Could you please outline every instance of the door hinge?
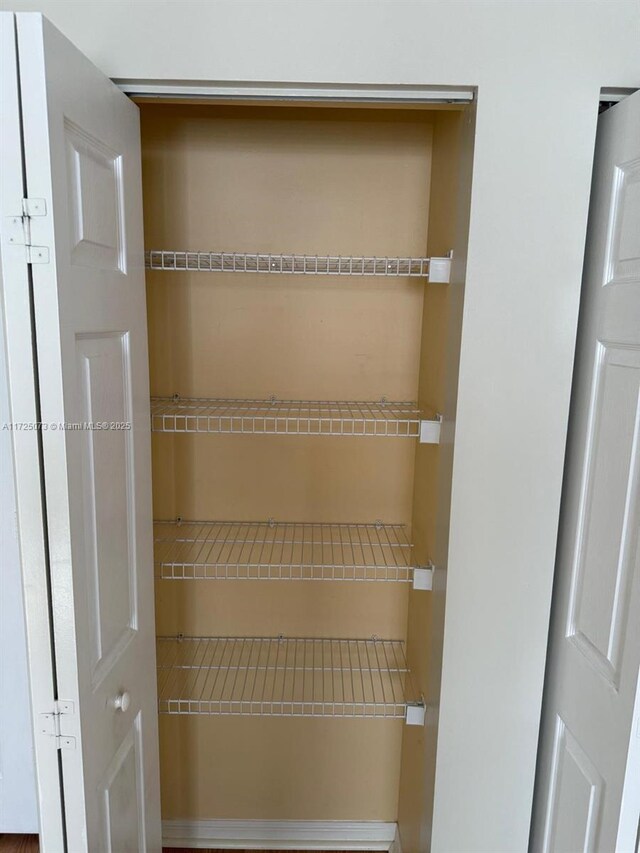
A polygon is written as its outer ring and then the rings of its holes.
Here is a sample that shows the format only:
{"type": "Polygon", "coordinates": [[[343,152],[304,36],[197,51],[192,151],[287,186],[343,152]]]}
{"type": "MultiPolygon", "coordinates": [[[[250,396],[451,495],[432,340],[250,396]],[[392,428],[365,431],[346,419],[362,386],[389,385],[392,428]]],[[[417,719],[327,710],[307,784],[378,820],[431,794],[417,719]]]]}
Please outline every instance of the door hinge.
{"type": "Polygon", "coordinates": [[[22,198],[22,215],[16,215],[8,217],[6,222],[7,238],[8,244],[25,246],[26,260],[28,264],[48,264],[50,255],[48,247],[33,245],[31,235],[31,218],[46,216],[46,200],[41,198],[22,198]]]}
{"type": "Polygon", "coordinates": [[[53,703],[53,711],[41,714],[42,725],[41,729],[42,733],[52,738],[52,742],[56,749],[75,749],[76,745],[76,738],[62,733],[63,724],[62,717],[74,714],[74,703],[69,701],[58,700],[53,703]]]}
{"type": "Polygon", "coordinates": [[[34,264],[38,263],[45,264],[49,263],[49,248],[41,246],[26,245],[26,255],[28,264],[34,264]]]}

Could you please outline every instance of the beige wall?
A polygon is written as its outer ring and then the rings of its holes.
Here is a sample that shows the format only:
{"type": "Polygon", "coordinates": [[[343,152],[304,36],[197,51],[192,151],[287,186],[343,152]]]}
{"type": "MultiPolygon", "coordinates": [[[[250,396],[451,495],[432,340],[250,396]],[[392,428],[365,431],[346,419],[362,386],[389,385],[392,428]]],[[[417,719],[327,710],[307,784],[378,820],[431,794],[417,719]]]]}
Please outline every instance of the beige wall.
{"type": "MultiPolygon", "coordinates": [[[[440,616],[444,601],[438,600],[434,619],[434,598],[444,587],[444,558],[448,533],[449,499],[452,461],[448,446],[444,442],[440,445],[416,445],[412,515],[412,531],[416,564],[424,565],[431,561],[438,566],[433,594],[415,593],[409,597],[407,641],[407,659],[415,680],[428,705],[437,706],[439,699],[439,660],[442,648],[443,625],[440,616]],[[445,524],[437,524],[444,518],[445,524]]],[[[421,407],[432,406],[450,423],[456,413],[447,394],[457,383],[459,338],[455,333],[461,324],[462,298],[451,298],[455,287],[457,297],[464,286],[458,281],[445,287],[433,285],[426,288],[423,309],[418,400],[421,407]]],[[[433,118],[432,173],[428,233],[428,254],[435,257],[444,256],[456,246],[457,232],[461,211],[458,204],[460,173],[464,167],[463,154],[470,160],[470,151],[462,151],[460,143],[461,126],[466,118],[466,112],[438,112],[433,118]]],[[[430,711],[426,728],[405,727],[403,734],[398,818],[402,849],[412,851],[428,847],[428,834],[425,830],[425,802],[432,801],[435,770],[435,725],[430,711]]]]}
{"type": "Polygon", "coordinates": [[[203,818],[305,820],[395,820],[397,811],[397,788],[403,722],[399,721],[287,718],[191,718],[162,716],[160,720],[160,743],[162,762],[162,819],[203,818]]]}
{"type": "MultiPolygon", "coordinates": [[[[432,135],[432,116],[419,111],[321,110],[142,105],[145,242],[147,248],[343,254],[422,255],[426,254],[432,135]]],[[[152,393],[162,395],[263,398],[416,400],[418,396],[424,281],[403,279],[384,280],[150,272],[148,286],[152,393]]],[[[402,726],[401,722],[232,719],[161,719],[163,814],[165,818],[396,819],[402,726]]],[[[159,518],[365,522],[377,520],[412,523],[414,440],[243,436],[176,436],[154,435],[154,515],[159,518]]],[[[254,636],[405,637],[409,590],[398,584],[322,584],[159,581],[156,591],[158,633],[163,634],[254,636]]]]}

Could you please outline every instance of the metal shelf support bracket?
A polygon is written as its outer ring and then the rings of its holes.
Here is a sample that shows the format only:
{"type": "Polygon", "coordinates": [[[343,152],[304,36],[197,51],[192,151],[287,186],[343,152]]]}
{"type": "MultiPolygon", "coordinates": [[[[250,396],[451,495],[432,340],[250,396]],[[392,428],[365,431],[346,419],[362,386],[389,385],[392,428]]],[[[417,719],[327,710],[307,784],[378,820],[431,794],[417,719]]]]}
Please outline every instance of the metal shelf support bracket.
{"type": "Polygon", "coordinates": [[[453,257],[452,249],[446,257],[432,258],[429,261],[429,270],[428,277],[430,283],[450,283],[452,257],[453,257]]]}
{"type": "Polygon", "coordinates": [[[443,418],[439,413],[434,420],[421,420],[420,423],[419,442],[422,444],[438,444],[440,440],[441,427],[443,418]]]}
{"type": "Polygon", "coordinates": [[[413,571],[413,589],[430,591],[433,587],[433,577],[434,567],[431,563],[423,567],[415,567],[413,571]]]}
{"type": "Polygon", "coordinates": [[[426,713],[426,706],[423,699],[418,703],[411,703],[407,704],[406,709],[405,723],[408,725],[420,726],[424,726],[426,713]]]}

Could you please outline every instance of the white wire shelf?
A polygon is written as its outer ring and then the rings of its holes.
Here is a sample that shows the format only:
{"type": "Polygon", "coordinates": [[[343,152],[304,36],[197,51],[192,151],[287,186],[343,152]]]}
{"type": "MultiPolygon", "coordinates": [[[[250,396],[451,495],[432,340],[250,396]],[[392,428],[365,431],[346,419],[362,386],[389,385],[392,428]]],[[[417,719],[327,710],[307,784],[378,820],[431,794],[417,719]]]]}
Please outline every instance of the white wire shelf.
{"type": "Polygon", "coordinates": [[[412,565],[412,545],[408,538],[405,525],[376,523],[367,524],[278,522],[272,520],[260,522],[200,521],[158,521],[154,522],[155,570],[156,578],[178,580],[263,580],[385,582],[413,583],[418,568],[412,565]]]}
{"type": "Polygon", "coordinates": [[[152,270],[287,274],[300,275],[324,275],[428,278],[431,282],[449,282],[451,258],[346,256],[330,256],[295,254],[150,250],[145,253],[145,266],[152,270]]]}
{"type": "Polygon", "coordinates": [[[178,398],[155,397],[151,399],[152,430],[158,432],[295,435],[370,436],[405,437],[433,441],[433,438],[423,438],[426,423],[439,425],[439,421],[424,420],[421,412],[413,402],[352,402],[178,398]]]}
{"type": "Polygon", "coordinates": [[[244,638],[230,637],[159,637],[157,642],[159,712],[169,714],[243,715],[406,719],[408,723],[422,723],[424,719],[424,702],[416,691],[407,665],[402,641],[381,639],[244,638]]]}

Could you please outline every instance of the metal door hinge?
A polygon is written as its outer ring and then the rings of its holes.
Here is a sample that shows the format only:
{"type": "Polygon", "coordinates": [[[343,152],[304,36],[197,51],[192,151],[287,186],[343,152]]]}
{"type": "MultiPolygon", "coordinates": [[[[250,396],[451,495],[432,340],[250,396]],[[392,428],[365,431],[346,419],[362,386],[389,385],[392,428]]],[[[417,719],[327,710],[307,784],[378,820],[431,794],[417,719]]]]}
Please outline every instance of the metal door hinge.
{"type": "Polygon", "coordinates": [[[47,247],[27,245],[26,250],[27,263],[30,264],[40,263],[45,264],[49,263],[49,250],[47,247]]]}
{"type": "Polygon", "coordinates": [[[41,198],[22,198],[22,206],[23,216],[27,217],[44,216],[46,215],[46,200],[41,198]]]}
{"type": "Polygon", "coordinates": [[[25,247],[26,259],[28,264],[40,263],[44,264],[49,263],[50,252],[48,247],[33,245],[31,235],[31,218],[46,216],[46,200],[41,198],[23,198],[21,203],[22,215],[16,215],[8,217],[5,223],[8,243],[25,247]]]}
{"type": "Polygon", "coordinates": [[[62,733],[63,724],[62,717],[68,715],[74,715],[74,702],[59,700],[53,703],[53,711],[47,713],[41,714],[42,725],[41,729],[42,733],[52,738],[56,749],[75,749],[76,745],[76,738],[62,733]]]}

